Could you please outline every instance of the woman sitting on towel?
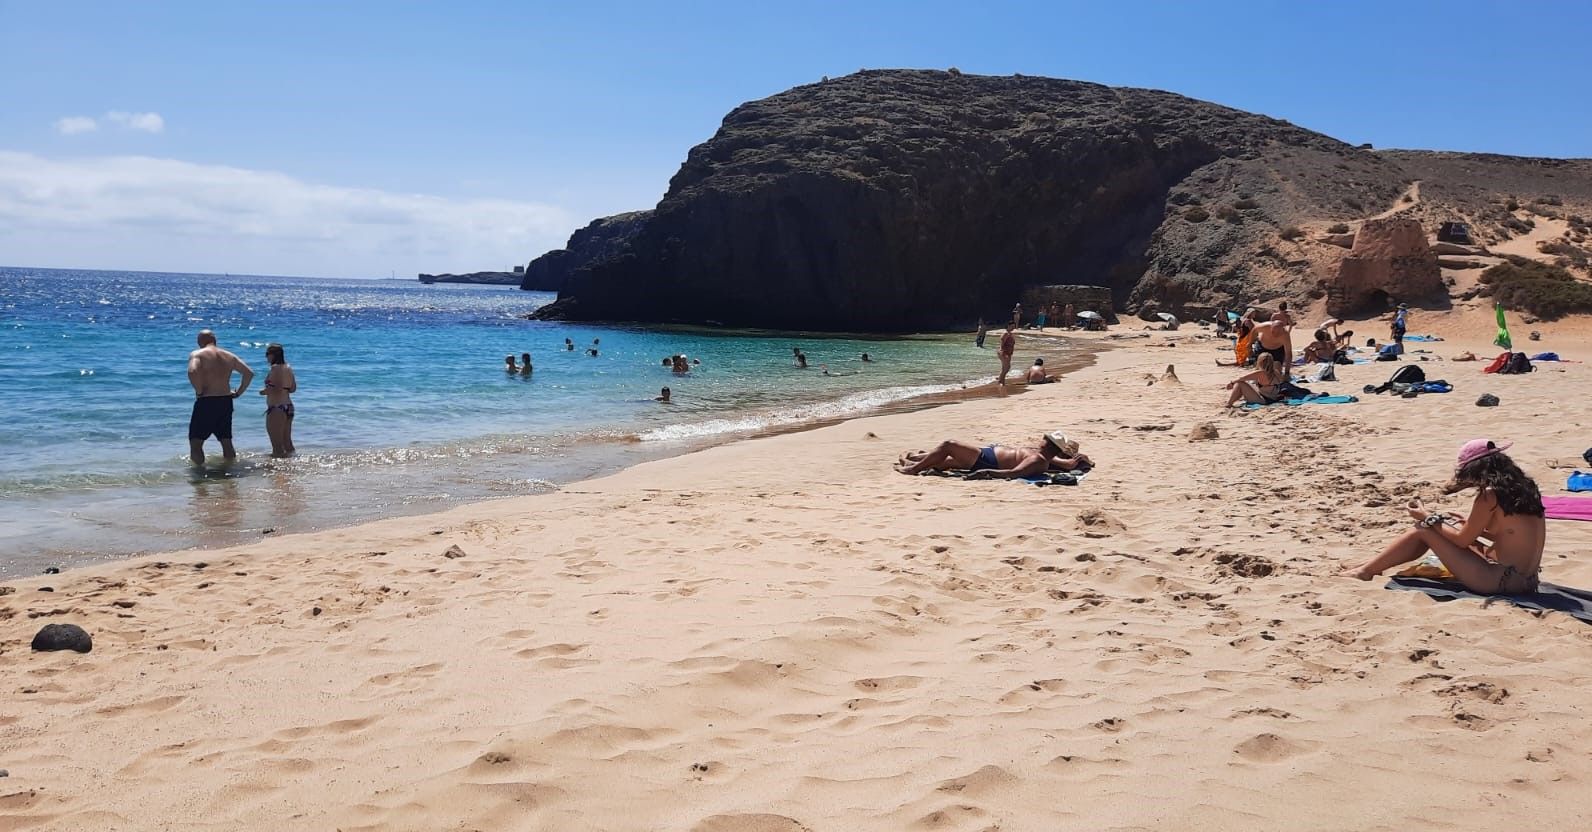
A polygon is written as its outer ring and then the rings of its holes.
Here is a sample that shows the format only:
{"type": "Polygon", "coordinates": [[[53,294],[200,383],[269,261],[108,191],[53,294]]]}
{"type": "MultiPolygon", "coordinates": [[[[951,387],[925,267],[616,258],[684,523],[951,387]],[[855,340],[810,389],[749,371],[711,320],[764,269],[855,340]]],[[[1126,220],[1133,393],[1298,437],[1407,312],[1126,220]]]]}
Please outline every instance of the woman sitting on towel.
{"type": "Polygon", "coordinates": [[[1478,489],[1470,515],[1460,519],[1426,511],[1418,500],[1412,500],[1407,508],[1416,525],[1375,558],[1344,573],[1368,581],[1386,570],[1419,558],[1429,551],[1434,553],[1453,576],[1472,592],[1487,594],[1528,594],[1537,591],[1539,569],[1545,542],[1544,508],[1538,486],[1503,452],[1510,443],[1497,444],[1478,438],[1462,446],[1450,492],[1473,486],[1478,489]]]}
{"type": "Polygon", "coordinates": [[[1280,401],[1283,397],[1279,386],[1288,379],[1284,370],[1270,353],[1262,353],[1256,363],[1257,369],[1227,384],[1226,389],[1232,391],[1227,406],[1232,407],[1244,402],[1262,404],[1268,404],[1280,401]]]}

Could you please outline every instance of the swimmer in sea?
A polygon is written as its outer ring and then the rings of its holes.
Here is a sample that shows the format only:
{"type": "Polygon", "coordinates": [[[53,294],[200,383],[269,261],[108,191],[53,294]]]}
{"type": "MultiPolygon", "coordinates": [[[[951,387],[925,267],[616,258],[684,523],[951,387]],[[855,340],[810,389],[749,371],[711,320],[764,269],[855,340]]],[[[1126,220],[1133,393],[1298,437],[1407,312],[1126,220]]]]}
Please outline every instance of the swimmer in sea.
{"type": "Polygon", "coordinates": [[[513,374],[518,372],[514,355],[509,354],[505,356],[505,372],[513,374]]]}
{"type": "Polygon", "coordinates": [[[522,354],[519,372],[522,375],[529,375],[533,372],[533,368],[531,354],[527,352],[522,354]]]}
{"type": "Polygon", "coordinates": [[[668,387],[663,387],[659,396],[655,398],[655,401],[662,403],[671,403],[671,389],[668,387]]]}

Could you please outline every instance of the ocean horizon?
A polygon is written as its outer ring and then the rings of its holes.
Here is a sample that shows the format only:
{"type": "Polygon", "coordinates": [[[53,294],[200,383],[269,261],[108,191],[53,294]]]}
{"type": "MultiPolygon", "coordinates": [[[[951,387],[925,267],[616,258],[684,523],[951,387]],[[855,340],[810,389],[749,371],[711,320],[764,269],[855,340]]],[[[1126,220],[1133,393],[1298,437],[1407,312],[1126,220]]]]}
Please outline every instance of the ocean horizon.
{"type": "Polygon", "coordinates": [[[834,421],[985,383],[996,370],[993,349],[975,349],[969,335],[865,336],[535,322],[523,316],[554,297],[503,286],[423,285],[415,280],[318,278],[44,269],[0,267],[0,374],[9,417],[0,426],[0,546],[0,576],[35,573],[46,566],[75,566],[139,553],[252,542],[262,536],[340,526],[389,516],[429,512],[476,500],[545,492],[562,484],[734,438],[834,421]],[[200,328],[209,328],[257,373],[249,391],[237,401],[233,426],[239,461],[223,466],[213,439],[202,471],[187,462],[186,425],[193,398],[184,365],[200,328]],[[271,460],[263,422],[264,347],[281,342],[298,378],[295,459],[271,460]],[[535,370],[529,377],[505,373],[502,357],[531,351],[535,370]],[[677,376],[660,363],[676,352],[703,361],[692,373],[677,376]],[[794,366],[793,346],[809,355],[807,371],[794,366]],[[672,405],[653,401],[664,385],[673,389],[672,405]]]}

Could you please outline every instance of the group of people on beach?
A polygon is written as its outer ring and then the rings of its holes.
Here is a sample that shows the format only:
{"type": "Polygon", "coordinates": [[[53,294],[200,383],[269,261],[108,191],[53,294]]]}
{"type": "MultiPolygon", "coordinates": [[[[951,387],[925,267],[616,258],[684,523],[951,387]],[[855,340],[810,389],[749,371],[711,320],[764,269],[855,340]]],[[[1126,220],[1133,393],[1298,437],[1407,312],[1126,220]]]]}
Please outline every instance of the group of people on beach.
{"type": "MultiPolygon", "coordinates": [[[[219,346],[215,333],[204,328],[197,334],[197,348],[190,353],[187,366],[188,379],[195,393],[188,431],[191,461],[197,467],[205,464],[204,444],[213,436],[220,443],[224,460],[236,460],[233,432],[234,401],[247,391],[255,375],[252,369],[235,354],[219,346]],[[232,377],[236,373],[240,379],[238,387],[232,388],[232,377]]],[[[265,427],[272,446],[272,458],[291,457],[296,451],[291,437],[295,411],[291,396],[297,389],[293,368],[285,362],[285,352],[282,344],[272,343],[266,347],[265,356],[270,367],[260,394],[265,396],[265,427]]]]}
{"type": "MultiPolygon", "coordinates": [[[[1461,446],[1446,494],[1470,488],[1477,489],[1470,511],[1465,516],[1431,511],[1418,499],[1411,499],[1404,508],[1414,525],[1370,560],[1345,568],[1342,574],[1368,581],[1395,568],[1433,555],[1448,575],[1474,593],[1514,595],[1536,593],[1546,536],[1545,508],[1538,485],[1505,452],[1511,444],[1476,438],[1461,446]]],[[[1034,444],[1018,446],[947,440],[928,451],[907,451],[898,461],[895,469],[904,474],[957,473],[968,479],[1034,478],[1058,471],[1087,471],[1093,464],[1065,434],[1057,430],[1040,437],[1034,444]]],[[[1227,366],[1253,364],[1254,370],[1229,383],[1229,407],[1243,402],[1272,402],[1281,398],[1293,363],[1292,329],[1296,324],[1286,301],[1264,322],[1252,307],[1232,327],[1239,345],[1239,360],[1227,366]]],[[[1324,320],[1302,352],[1306,362],[1342,363],[1354,335],[1339,318],[1324,320]]],[[[1020,311],[1018,306],[1006,328],[1001,341],[1002,384],[1009,369],[1020,311]]],[[[1391,342],[1401,348],[1409,323],[1409,306],[1399,303],[1390,323],[1391,342]]],[[[1030,384],[1043,375],[1042,358],[1030,372],[1030,384]]],[[[980,347],[986,330],[981,319],[977,340],[980,347]]]]}

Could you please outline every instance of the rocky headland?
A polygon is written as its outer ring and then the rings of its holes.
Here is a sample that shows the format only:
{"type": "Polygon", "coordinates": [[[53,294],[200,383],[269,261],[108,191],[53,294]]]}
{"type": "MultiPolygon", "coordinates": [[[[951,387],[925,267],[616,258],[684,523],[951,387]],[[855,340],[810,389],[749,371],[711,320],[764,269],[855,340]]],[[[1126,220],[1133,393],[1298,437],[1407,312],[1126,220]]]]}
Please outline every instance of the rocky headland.
{"type": "MultiPolygon", "coordinates": [[[[1397,214],[1430,226],[1453,219],[1471,224],[1483,245],[1531,232],[1534,209],[1576,219],[1592,204],[1592,162],[1411,151],[1378,152],[1268,117],[1164,92],[1027,76],[994,77],[926,70],[878,70],[802,86],[734,109],[711,139],[693,148],[656,209],[596,221],[525,270],[559,286],[560,299],[536,313],[542,318],[697,323],[821,330],[898,331],[964,326],[980,315],[998,320],[1026,288],[1054,283],[1104,286],[1119,309],[1160,308],[1194,312],[1285,297],[1305,302],[1329,297],[1360,222],[1397,214]]],[[[1353,265],[1357,304],[1441,294],[1430,269],[1391,265],[1353,265]]],[[[1588,246],[1585,222],[1566,227],[1564,246],[1588,246]]],[[[1425,258],[1425,252],[1401,252],[1388,256],[1425,258]]]]}
{"type": "Polygon", "coordinates": [[[418,280],[423,284],[446,283],[480,284],[493,285],[519,285],[522,281],[522,273],[517,269],[515,272],[488,271],[460,274],[435,274],[419,273],[418,280]]]}

